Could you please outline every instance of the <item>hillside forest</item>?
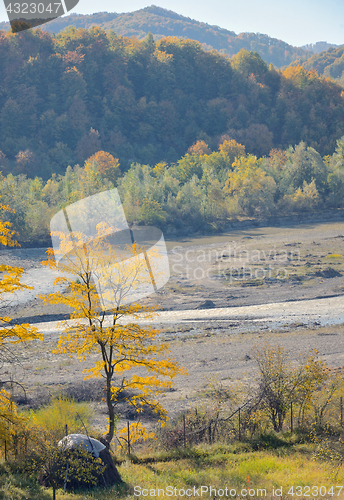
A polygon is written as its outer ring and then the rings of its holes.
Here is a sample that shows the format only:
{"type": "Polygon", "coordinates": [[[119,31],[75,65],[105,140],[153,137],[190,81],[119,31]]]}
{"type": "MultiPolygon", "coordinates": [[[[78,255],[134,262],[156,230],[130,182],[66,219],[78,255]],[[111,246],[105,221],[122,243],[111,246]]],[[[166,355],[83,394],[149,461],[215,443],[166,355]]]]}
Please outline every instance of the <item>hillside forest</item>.
{"type": "Polygon", "coordinates": [[[274,213],[286,214],[329,207],[342,207],[344,191],[344,88],[328,78],[320,78],[316,72],[299,66],[278,70],[269,65],[256,53],[242,50],[231,59],[214,51],[204,51],[199,42],[169,37],[156,41],[149,34],[144,41],[123,37],[96,27],[87,30],[70,27],[55,36],[40,30],[28,30],[16,34],[0,32],[0,194],[2,202],[12,207],[16,213],[5,213],[24,244],[40,244],[49,240],[49,219],[62,207],[91,194],[117,185],[129,222],[158,225],[167,232],[220,230],[231,217],[241,215],[252,217],[274,213]]]}
{"type": "Polygon", "coordinates": [[[306,70],[315,69],[320,76],[322,76],[333,79],[342,85],[344,85],[344,47],[343,45],[339,47],[330,47],[329,49],[318,54],[313,55],[304,62],[298,61],[306,70]]]}
{"type": "MultiPolygon", "coordinates": [[[[73,14],[55,19],[44,26],[44,31],[57,34],[70,25],[79,28],[89,29],[93,26],[97,26],[107,31],[111,30],[122,36],[133,37],[143,40],[151,32],[155,40],[170,36],[180,37],[184,39],[198,40],[205,50],[216,50],[229,56],[235,55],[243,48],[250,51],[257,51],[266,62],[271,63],[278,67],[285,66],[302,57],[305,58],[310,56],[320,48],[318,44],[302,47],[294,47],[280,40],[258,33],[237,33],[180,15],[175,12],[156,6],[152,5],[136,11],[118,14],[114,12],[99,12],[91,15],[73,14]]],[[[0,28],[6,31],[10,30],[10,23],[0,23],[0,28]]],[[[326,43],[324,47],[328,48],[326,43]]]]}
{"type": "Polygon", "coordinates": [[[194,232],[208,232],[225,230],[229,220],[239,216],[256,217],[279,214],[286,215],[329,208],[342,208],[344,204],[344,136],[338,142],[333,154],[323,157],[313,148],[302,142],[285,150],[272,149],[267,156],[260,157],[247,153],[243,145],[230,138],[224,139],[213,152],[203,140],[198,141],[175,163],[161,162],[151,165],[134,162],[126,172],[122,172],[119,160],[109,153],[100,150],[86,160],[82,166],[67,166],[65,174],[53,174],[47,181],[39,177],[29,178],[24,174],[0,174],[0,194],[2,202],[14,209],[15,213],[3,212],[3,217],[12,224],[22,245],[50,245],[49,224],[51,217],[63,207],[93,194],[117,186],[120,194],[126,216],[130,223],[159,226],[168,235],[190,234],[194,232]]]}
{"type": "Polygon", "coordinates": [[[67,165],[81,165],[94,153],[103,150],[118,158],[124,173],[133,162],[153,165],[161,161],[176,163],[197,140],[204,140],[214,151],[227,135],[246,147],[247,153],[260,157],[268,155],[271,149],[285,149],[302,141],[319,152],[321,156],[333,154],[337,141],[344,133],[344,90],[341,86],[301,67],[289,67],[282,71],[267,65],[257,53],[242,50],[231,59],[216,52],[205,52],[199,42],[168,37],[155,42],[150,34],[143,42],[133,38],[126,38],[96,27],[86,30],[70,27],[54,37],[42,30],[29,30],[15,34],[0,32],[0,147],[3,173],[23,174],[48,180],[53,173],[64,174],[67,165]]]}

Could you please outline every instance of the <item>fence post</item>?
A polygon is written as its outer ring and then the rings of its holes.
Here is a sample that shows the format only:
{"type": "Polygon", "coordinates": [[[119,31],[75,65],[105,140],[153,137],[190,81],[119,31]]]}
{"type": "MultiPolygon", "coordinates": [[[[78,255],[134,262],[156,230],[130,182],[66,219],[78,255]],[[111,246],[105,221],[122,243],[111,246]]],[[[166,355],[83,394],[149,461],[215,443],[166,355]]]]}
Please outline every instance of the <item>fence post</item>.
{"type": "Polygon", "coordinates": [[[341,395],[340,400],[340,425],[343,426],[343,398],[341,395]]]}
{"type": "Polygon", "coordinates": [[[183,439],[184,449],[186,446],[186,421],[185,414],[183,414],[183,439]]]}
{"type": "Polygon", "coordinates": [[[69,435],[68,434],[68,426],[66,423],[65,428],[65,436],[69,435]]]}
{"type": "Polygon", "coordinates": [[[129,421],[127,421],[127,435],[128,451],[128,455],[129,457],[131,452],[130,445],[130,432],[129,421]]]}
{"type": "Polygon", "coordinates": [[[239,406],[238,415],[238,436],[240,442],[241,440],[241,409],[239,406]]]}
{"type": "Polygon", "coordinates": [[[291,429],[291,434],[293,431],[293,402],[291,402],[290,409],[290,417],[291,421],[290,419],[291,425],[290,423],[291,429]]]}

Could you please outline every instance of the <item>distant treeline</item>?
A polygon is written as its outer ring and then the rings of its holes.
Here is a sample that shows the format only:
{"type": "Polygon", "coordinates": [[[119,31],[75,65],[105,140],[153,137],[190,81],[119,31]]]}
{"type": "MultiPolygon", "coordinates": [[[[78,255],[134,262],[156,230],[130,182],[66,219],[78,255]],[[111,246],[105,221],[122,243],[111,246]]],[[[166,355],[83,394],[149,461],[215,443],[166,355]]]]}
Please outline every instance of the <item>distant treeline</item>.
{"type": "Polygon", "coordinates": [[[137,11],[115,15],[111,13],[100,13],[87,16],[73,15],[55,20],[45,27],[50,31],[57,33],[67,26],[72,25],[79,27],[90,27],[92,22],[106,30],[113,30],[119,35],[144,39],[150,31],[156,39],[172,36],[186,38],[199,41],[206,50],[214,49],[231,57],[243,49],[257,52],[268,64],[272,63],[277,67],[287,66],[297,59],[311,55],[311,50],[292,46],[280,40],[261,33],[244,33],[236,34],[235,32],[182,16],[172,11],[152,5],[137,11]]]}
{"type": "Polygon", "coordinates": [[[333,154],[337,141],[344,133],[344,92],[342,87],[300,67],[278,71],[265,63],[257,53],[243,50],[231,59],[216,52],[205,52],[199,42],[164,37],[156,43],[151,35],[142,42],[108,33],[97,27],[87,30],[70,28],[55,36],[36,29],[15,34],[0,32],[0,168],[5,176],[9,173],[47,180],[54,174],[64,176],[66,166],[83,165],[86,159],[99,150],[107,151],[120,161],[122,171],[126,172],[132,163],[155,164],[161,162],[176,163],[197,140],[203,140],[215,151],[227,136],[246,146],[246,152],[260,157],[268,155],[271,149],[283,149],[303,141],[322,155],[333,154]]]}
{"type": "Polygon", "coordinates": [[[127,172],[122,175],[118,160],[107,152],[99,151],[88,159],[83,166],[67,167],[65,174],[55,175],[46,181],[38,177],[31,179],[22,174],[15,176],[9,174],[0,178],[0,201],[14,209],[15,213],[3,212],[2,216],[12,223],[19,234],[19,242],[34,245],[46,245],[49,241],[49,223],[52,216],[63,207],[88,196],[117,185],[128,221],[137,224],[156,225],[168,234],[182,234],[200,231],[206,232],[225,230],[229,218],[239,215],[256,217],[273,214],[290,214],[327,208],[344,207],[344,137],[337,141],[337,146],[333,155],[322,158],[318,152],[302,142],[285,150],[272,149],[268,156],[259,158],[245,152],[245,147],[231,138],[225,139],[216,151],[212,151],[204,141],[198,141],[175,163],[160,162],[152,166],[133,163],[127,172]]]}
{"type": "MultiPolygon", "coordinates": [[[[194,20],[163,8],[152,5],[133,12],[119,14],[115,13],[101,12],[88,15],[72,14],[58,18],[44,25],[42,29],[52,34],[57,34],[69,26],[88,29],[95,25],[107,31],[111,30],[122,36],[135,37],[142,40],[151,32],[155,40],[170,36],[192,39],[200,42],[205,50],[216,50],[231,57],[243,49],[250,51],[256,51],[268,64],[272,63],[277,67],[284,67],[298,59],[310,57],[313,51],[318,52],[332,45],[322,42],[306,47],[294,47],[278,39],[259,33],[243,33],[237,34],[232,31],[194,20]]],[[[0,23],[0,28],[6,31],[10,30],[10,23],[0,23]]]]}
{"type": "Polygon", "coordinates": [[[344,87],[344,45],[337,47],[331,47],[327,50],[320,53],[312,56],[304,62],[303,61],[302,65],[306,70],[315,69],[319,75],[330,78],[336,81],[344,87]]]}

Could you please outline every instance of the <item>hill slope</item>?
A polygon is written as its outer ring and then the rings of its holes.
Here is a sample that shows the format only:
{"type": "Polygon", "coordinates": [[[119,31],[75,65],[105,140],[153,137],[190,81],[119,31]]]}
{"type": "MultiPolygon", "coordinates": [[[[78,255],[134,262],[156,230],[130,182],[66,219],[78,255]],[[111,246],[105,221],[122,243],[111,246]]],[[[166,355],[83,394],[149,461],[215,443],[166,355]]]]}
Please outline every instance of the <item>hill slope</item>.
{"type": "Polygon", "coordinates": [[[320,76],[329,77],[335,80],[342,85],[344,85],[344,45],[337,47],[332,47],[327,50],[322,52],[318,54],[315,54],[308,59],[302,63],[303,67],[308,70],[313,69],[317,71],[320,76]]]}
{"type": "Polygon", "coordinates": [[[321,155],[333,153],[338,138],[344,134],[344,94],[341,86],[322,80],[300,68],[289,68],[282,73],[268,66],[257,53],[242,51],[230,60],[216,52],[205,52],[198,42],[168,37],[156,42],[149,36],[145,41],[108,34],[99,28],[81,31],[71,28],[53,38],[42,30],[24,31],[12,37],[0,32],[0,170],[6,171],[6,161],[15,166],[15,172],[47,178],[54,172],[63,173],[67,165],[80,163],[97,151],[104,150],[119,158],[122,168],[126,169],[134,161],[153,164],[163,160],[173,162],[180,158],[195,141],[202,139],[215,148],[225,133],[246,146],[247,151],[261,156],[268,154],[271,148],[285,148],[303,141],[317,150],[321,155]]]}
{"type": "Polygon", "coordinates": [[[310,51],[316,54],[326,51],[331,48],[336,48],[340,46],[338,45],[329,43],[325,41],[319,41],[319,42],[308,44],[301,47],[303,49],[307,51],[310,51]]]}
{"type": "MultiPolygon", "coordinates": [[[[113,30],[119,35],[130,37],[134,36],[143,39],[150,31],[156,40],[166,36],[174,36],[193,39],[199,41],[206,50],[216,49],[221,53],[231,56],[235,55],[243,48],[249,51],[256,51],[268,64],[272,63],[277,67],[285,66],[300,58],[305,58],[312,53],[301,48],[294,47],[280,40],[258,33],[242,33],[238,35],[234,32],[204,23],[179,15],[174,12],[155,6],[151,6],[134,12],[121,14],[111,13],[99,13],[91,15],[83,15],[73,14],[55,20],[45,24],[43,29],[51,33],[58,33],[70,24],[78,28],[87,28],[96,25],[106,30],[113,30]]],[[[0,23],[0,29],[9,29],[9,23],[0,23]]]]}

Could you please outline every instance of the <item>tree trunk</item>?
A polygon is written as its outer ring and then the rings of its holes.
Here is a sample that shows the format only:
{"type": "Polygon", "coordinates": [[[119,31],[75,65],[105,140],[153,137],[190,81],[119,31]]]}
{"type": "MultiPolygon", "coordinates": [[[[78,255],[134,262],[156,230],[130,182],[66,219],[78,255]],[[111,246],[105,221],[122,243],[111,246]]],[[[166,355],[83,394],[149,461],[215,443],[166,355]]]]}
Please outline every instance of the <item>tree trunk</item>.
{"type": "Polygon", "coordinates": [[[112,402],[111,383],[111,379],[107,378],[106,395],[106,400],[108,409],[109,423],[109,429],[107,434],[105,438],[108,443],[110,444],[114,436],[115,426],[115,417],[114,408],[112,402]]]}
{"type": "Polygon", "coordinates": [[[277,415],[277,414],[274,410],[270,410],[272,411],[270,412],[273,426],[275,432],[279,431],[278,430],[277,415]]]}
{"type": "Polygon", "coordinates": [[[279,411],[278,414],[278,425],[277,432],[281,432],[283,430],[283,426],[285,418],[285,412],[283,411],[279,411]]]}

